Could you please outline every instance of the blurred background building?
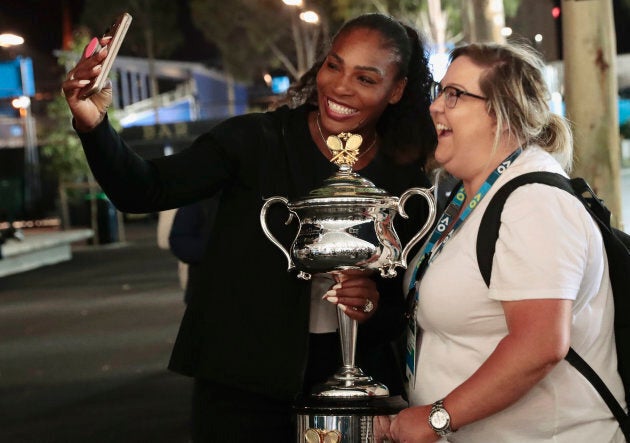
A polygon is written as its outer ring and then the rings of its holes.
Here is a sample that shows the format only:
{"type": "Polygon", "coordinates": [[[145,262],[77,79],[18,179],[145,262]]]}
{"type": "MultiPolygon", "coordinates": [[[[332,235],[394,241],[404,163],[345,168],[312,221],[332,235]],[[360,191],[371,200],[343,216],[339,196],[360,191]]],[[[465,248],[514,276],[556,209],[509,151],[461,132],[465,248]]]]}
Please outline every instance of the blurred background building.
{"type": "MultiPolygon", "coordinates": [[[[330,32],[348,16],[373,7],[380,2],[354,2],[282,0],[262,0],[258,2],[224,2],[216,0],[188,0],[180,2],[157,2],[161,6],[137,11],[129,34],[113,67],[114,117],[126,140],[140,155],[152,157],[174,153],[188,145],[198,136],[226,117],[264,108],[312,63],[330,32]]],[[[73,137],[68,118],[59,111],[51,111],[51,104],[59,100],[60,82],[90,36],[99,34],[120,8],[126,9],[128,1],[101,2],[86,0],[3,0],[0,4],[0,34],[12,34],[23,38],[23,42],[0,45],[0,222],[14,220],[46,220],[60,218],[59,182],[89,181],[89,174],[82,170],[78,176],[64,176],[49,168],[56,151],[48,147],[73,137]],[[69,130],[61,139],[53,137],[54,132],[69,130]]],[[[558,112],[563,112],[561,20],[562,14],[560,0],[504,0],[497,23],[503,38],[525,40],[540,50],[548,63],[548,81],[554,94],[552,101],[558,112]]],[[[396,9],[396,13],[426,32],[433,44],[433,60],[437,79],[444,68],[444,51],[473,34],[457,11],[459,6],[473,4],[459,0],[427,0],[418,2],[417,10],[396,9]],[[436,18],[445,19],[441,37],[434,32],[436,18]]],[[[630,120],[630,41],[626,24],[630,19],[630,12],[626,0],[614,0],[617,40],[620,126],[630,120]]],[[[152,0],[142,0],[142,4],[152,5],[152,0]]]]}

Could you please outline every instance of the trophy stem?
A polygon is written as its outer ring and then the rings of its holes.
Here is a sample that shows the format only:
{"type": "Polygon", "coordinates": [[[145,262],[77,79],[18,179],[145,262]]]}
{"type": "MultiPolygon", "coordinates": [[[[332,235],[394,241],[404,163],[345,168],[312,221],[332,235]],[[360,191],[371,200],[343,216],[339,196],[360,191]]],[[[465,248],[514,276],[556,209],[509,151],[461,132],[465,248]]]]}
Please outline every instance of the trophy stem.
{"type": "Polygon", "coordinates": [[[373,380],[371,376],[365,375],[361,369],[355,366],[355,356],[358,326],[358,322],[348,316],[338,307],[337,309],[343,366],[331,377],[323,384],[318,386],[313,390],[312,395],[316,397],[329,397],[363,399],[370,397],[386,397],[390,394],[388,388],[384,385],[373,380]]]}
{"type": "Polygon", "coordinates": [[[356,342],[357,340],[358,322],[348,316],[337,306],[337,314],[339,327],[342,358],[342,363],[345,368],[351,368],[355,367],[356,342]]]}

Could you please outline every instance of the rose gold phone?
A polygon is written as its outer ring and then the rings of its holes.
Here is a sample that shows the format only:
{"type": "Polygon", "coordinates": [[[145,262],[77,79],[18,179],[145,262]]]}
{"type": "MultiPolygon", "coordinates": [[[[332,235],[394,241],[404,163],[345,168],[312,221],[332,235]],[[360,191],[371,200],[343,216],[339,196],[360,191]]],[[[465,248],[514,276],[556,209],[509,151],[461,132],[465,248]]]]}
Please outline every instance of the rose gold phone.
{"type": "Polygon", "coordinates": [[[110,36],[112,37],[107,44],[108,53],[105,59],[102,63],[102,68],[98,76],[89,84],[84,87],[79,94],[80,98],[85,99],[101,90],[104,86],[107,79],[115,58],[120,48],[132,20],[132,16],[126,12],[117,17],[109,28],[105,32],[102,38],[110,36]]]}

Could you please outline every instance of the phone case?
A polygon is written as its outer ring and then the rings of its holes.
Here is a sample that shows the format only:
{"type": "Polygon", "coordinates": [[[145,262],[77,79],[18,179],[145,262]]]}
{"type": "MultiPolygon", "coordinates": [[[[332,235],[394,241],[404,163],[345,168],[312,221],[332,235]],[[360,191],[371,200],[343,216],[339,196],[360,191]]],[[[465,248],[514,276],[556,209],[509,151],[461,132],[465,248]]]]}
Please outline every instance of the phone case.
{"type": "Polygon", "coordinates": [[[98,76],[89,84],[84,87],[80,94],[80,98],[85,99],[98,92],[102,89],[107,79],[116,57],[132,20],[132,16],[127,13],[123,13],[115,19],[111,26],[106,31],[102,37],[113,36],[107,45],[108,53],[105,59],[102,63],[102,68],[98,76]]]}

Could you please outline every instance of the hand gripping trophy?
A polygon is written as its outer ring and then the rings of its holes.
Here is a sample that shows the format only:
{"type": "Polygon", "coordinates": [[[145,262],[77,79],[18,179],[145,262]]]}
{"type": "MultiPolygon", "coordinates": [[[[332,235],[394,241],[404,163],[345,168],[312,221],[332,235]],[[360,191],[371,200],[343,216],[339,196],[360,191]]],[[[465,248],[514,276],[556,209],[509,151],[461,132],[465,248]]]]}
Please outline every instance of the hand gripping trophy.
{"type": "MultiPolygon", "coordinates": [[[[399,198],[390,195],[353,171],[352,167],[358,159],[362,138],[360,134],[344,133],[329,136],[326,142],[333,155],[331,161],[339,167],[338,171],[325,181],[322,187],[312,190],[306,198],[291,202],[285,197],[275,196],[266,200],[260,212],[260,220],[264,233],[286,256],[289,270],[298,270],[298,278],[309,280],[314,273],[327,273],[352,269],[378,270],[384,278],[397,276],[396,267],[407,268],[407,254],[432,226],[436,215],[436,206],[432,188],[409,188],[399,198]],[[428,202],[429,216],[422,227],[403,248],[393,226],[393,220],[396,214],[409,218],[404,209],[405,202],[413,195],[421,195],[428,202]],[[289,212],[288,225],[296,218],[299,224],[298,232],[288,251],[269,230],[266,223],[267,208],[277,203],[285,204],[289,212]]],[[[354,364],[358,322],[337,309],[343,366],[323,384],[315,388],[298,417],[298,442],[339,442],[370,441],[371,421],[377,414],[369,404],[372,399],[389,397],[389,388],[373,380],[354,364]]]]}

